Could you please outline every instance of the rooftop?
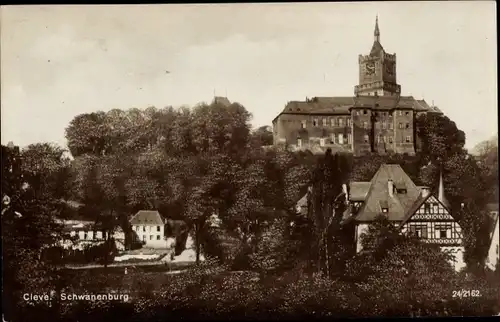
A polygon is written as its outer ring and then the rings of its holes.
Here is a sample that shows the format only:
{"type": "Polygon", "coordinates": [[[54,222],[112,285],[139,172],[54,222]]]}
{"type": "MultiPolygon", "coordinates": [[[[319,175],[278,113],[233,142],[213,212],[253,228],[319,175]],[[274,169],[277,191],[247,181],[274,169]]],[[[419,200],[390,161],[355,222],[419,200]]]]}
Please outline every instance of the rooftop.
{"type": "Polygon", "coordinates": [[[164,221],[159,212],[154,210],[139,210],[130,220],[131,225],[164,225],[164,221]]]}

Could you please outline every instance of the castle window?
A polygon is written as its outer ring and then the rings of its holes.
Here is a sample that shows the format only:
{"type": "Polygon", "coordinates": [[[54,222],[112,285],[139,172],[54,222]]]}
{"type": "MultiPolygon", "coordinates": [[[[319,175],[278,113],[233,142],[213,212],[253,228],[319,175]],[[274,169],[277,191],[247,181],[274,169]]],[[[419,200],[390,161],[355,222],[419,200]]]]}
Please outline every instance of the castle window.
{"type": "Polygon", "coordinates": [[[389,143],[393,143],[393,137],[391,136],[388,137],[389,143]]]}
{"type": "Polygon", "coordinates": [[[323,118],[322,123],[323,121],[323,126],[327,126],[327,118],[323,118]]]}
{"type": "Polygon", "coordinates": [[[335,118],[331,118],[330,122],[331,120],[331,127],[334,127],[335,125],[335,118]]]}
{"type": "Polygon", "coordinates": [[[369,136],[368,135],[364,135],[364,143],[368,143],[369,141],[369,136]]]}
{"type": "Polygon", "coordinates": [[[339,133],[338,136],[338,143],[340,144],[344,144],[343,134],[341,133],[339,133]]]}
{"type": "Polygon", "coordinates": [[[363,110],[363,114],[366,115],[367,114],[367,110],[363,110]]]}
{"type": "Polygon", "coordinates": [[[325,139],[324,138],[320,138],[320,146],[325,146],[325,139]]]}
{"type": "Polygon", "coordinates": [[[405,111],[405,115],[408,116],[411,114],[407,111],[406,113],[405,111]]]}
{"type": "Polygon", "coordinates": [[[313,120],[313,125],[314,127],[318,126],[318,120],[316,119],[313,120]]]}
{"type": "Polygon", "coordinates": [[[341,127],[343,126],[343,118],[339,118],[338,120],[340,128],[341,127]]]}
{"type": "Polygon", "coordinates": [[[363,123],[363,128],[366,129],[368,128],[368,124],[365,120],[363,123]]]}
{"type": "Polygon", "coordinates": [[[386,122],[382,122],[382,129],[386,129],[386,122]]]}
{"type": "Polygon", "coordinates": [[[392,130],[393,129],[393,125],[391,121],[389,124],[389,129],[392,130]]]}
{"type": "Polygon", "coordinates": [[[406,136],[406,143],[411,143],[411,137],[410,136],[406,136]]]}
{"type": "Polygon", "coordinates": [[[157,240],[160,240],[160,235],[157,235],[157,240]]]}
{"type": "Polygon", "coordinates": [[[331,136],[331,140],[330,140],[332,144],[335,144],[335,134],[332,133],[331,136]]]}
{"type": "Polygon", "coordinates": [[[351,125],[351,119],[349,118],[347,118],[346,123],[346,124],[349,128],[351,125]]]}
{"type": "Polygon", "coordinates": [[[346,143],[349,144],[352,142],[352,135],[350,134],[348,134],[346,139],[346,143]]]}
{"type": "Polygon", "coordinates": [[[410,128],[410,124],[408,123],[406,123],[405,127],[407,128],[405,129],[409,129],[410,128]]]}
{"type": "Polygon", "coordinates": [[[403,115],[403,111],[400,110],[399,113],[400,117],[401,116],[403,115]]]}
{"type": "Polygon", "coordinates": [[[305,129],[306,127],[307,122],[304,120],[302,121],[301,122],[301,128],[305,129]]]}
{"type": "Polygon", "coordinates": [[[359,110],[356,110],[356,115],[360,116],[358,115],[360,115],[359,110]]]}
{"type": "Polygon", "coordinates": [[[300,147],[302,146],[302,141],[299,137],[297,140],[297,146],[300,147]]]}
{"type": "Polygon", "coordinates": [[[403,123],[399,123],[399,129],[403,129],[403,123]]]}

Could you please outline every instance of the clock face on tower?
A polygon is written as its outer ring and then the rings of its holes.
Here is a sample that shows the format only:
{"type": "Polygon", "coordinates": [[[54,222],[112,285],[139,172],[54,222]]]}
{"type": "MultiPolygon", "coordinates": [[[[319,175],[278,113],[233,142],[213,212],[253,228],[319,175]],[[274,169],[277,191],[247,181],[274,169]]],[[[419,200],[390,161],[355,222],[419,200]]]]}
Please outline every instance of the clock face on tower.
{"type": "Polygon", "coordinates": [[[373,62],[367,62],[366,65],[366,74],[369,75],[373,75],[375,72],[375,63],[373,62]]]}

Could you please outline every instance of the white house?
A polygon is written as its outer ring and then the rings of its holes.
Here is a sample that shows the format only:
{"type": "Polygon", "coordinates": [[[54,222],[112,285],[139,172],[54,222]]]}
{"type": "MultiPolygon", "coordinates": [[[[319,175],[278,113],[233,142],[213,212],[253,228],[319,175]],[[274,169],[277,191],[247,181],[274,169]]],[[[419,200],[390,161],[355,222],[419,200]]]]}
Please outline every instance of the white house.
{"type": "Polygon", "coordinates": [[[499,243],[500,243],[499,228],[499,205],[495,203],[496,204],[488,204],[487,207],[489,211],[490,216],[492,220],[492,224],[490,234],[490,245],[486,261],[486,265],[490,270],[500,269],[498,265],[500,256],[499,243]]]}
{"type": "MultiPolygon", "coordinates": [[[[75,220],[68,220],[66,221],[58,221],[64,225],[63,231],[69,236],[71,240],[65,240],[61,241],[63,247],[82,248],[86,245],[91,244],[98,244],[104,242],[106,239],[106,233],[103,228],[91,221],[75,220]]],[[[124,233],[121,227],[117,227],[114,231],[111,236],[115,241],[116,246],[118,250],[124,250],[125,238],[124,233]]]]}
{"type": "Polygon", "coordinates": [[[146,247],[157,248],[167,248],[167,242],[165,232],[165,220],[163,219],[158,211],[146,210],[140,210],[131,218],[130,222],[132,229],[136,234],[140,241],[144,241],[146,247]]]}

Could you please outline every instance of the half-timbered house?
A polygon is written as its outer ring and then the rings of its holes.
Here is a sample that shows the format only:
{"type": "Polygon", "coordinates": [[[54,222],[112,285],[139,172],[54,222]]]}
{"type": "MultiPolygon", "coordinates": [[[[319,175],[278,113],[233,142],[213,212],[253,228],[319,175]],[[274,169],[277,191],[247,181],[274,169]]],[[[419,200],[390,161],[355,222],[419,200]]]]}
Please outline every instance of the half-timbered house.
{"type": "Polygon", "coordinates": [[[362,251],[361,236],[367,230],[369,226],[379,215],[383,215],[397,227],[400,227],[402,233],[418,237],[425,243],[439,245],[442,250],[454,254],[453,265],[455,269],[459,270],[465,266],[463,259],[463,252],[461,227],[452,215],[444,195],[443,181],[441,177],[437,194],[427,187],[417,186],[399,165],[384,164],[379,169],[370,182],[351,182],[346,189],[349,206],[344,216],[343,223],[354,225],[354,238],[357,252],[362,251]]]}

